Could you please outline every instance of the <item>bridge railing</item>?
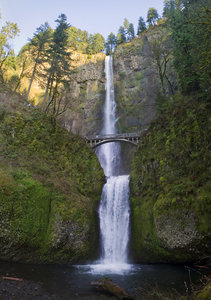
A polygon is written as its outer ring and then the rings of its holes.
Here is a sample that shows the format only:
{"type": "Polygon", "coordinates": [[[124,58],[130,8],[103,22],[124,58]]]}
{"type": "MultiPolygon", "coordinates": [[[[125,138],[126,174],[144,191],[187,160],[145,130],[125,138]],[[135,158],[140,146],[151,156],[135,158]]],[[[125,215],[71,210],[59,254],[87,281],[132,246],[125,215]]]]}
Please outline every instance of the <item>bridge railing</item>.
{"type": "Polygon", "coordinates": [[[101,135],[103,134],[88,136],[85,137],[87,141],[88,140],[97,140],[95,139],[103,140],[115,138],[115,139],[118,138],[120,139],[125,138],[139,138],[141,134],[136,132],[137,133],[128,133],[122,134],[124,133],[116,134],[107,134],[101,135]]]}

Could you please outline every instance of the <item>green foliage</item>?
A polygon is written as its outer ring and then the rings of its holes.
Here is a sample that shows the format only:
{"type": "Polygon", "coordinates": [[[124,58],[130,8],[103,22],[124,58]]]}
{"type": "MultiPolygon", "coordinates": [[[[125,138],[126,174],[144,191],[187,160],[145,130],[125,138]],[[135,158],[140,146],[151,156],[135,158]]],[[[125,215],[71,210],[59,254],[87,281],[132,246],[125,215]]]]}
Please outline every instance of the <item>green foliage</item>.
{"type": "Polygon", "coordinates": [[[126,42],[126,32],[124,27],[122,26],[120,26],[117,37],[117,43],[118,45],[122,43],[126,42]]]}
{"type": "Polygon", "coordinates": [[[87,32],[88,31],[83,31],[73,26],[72,26],[67,29],[68,34],[68,47],[77,51],[80,51],[85,54],[95,54],[103,51],[105,47],[105,41],[103,36],[99,33],[92,35],[87,32]]]}
{"type": "Polygon", "coordinates": [[[105,47],[105,40],[103,36],[100,34],[98,33],[93,35],[92,44],[92,48],[93,54],[98,53],[103,51],[105,47]]]}
{"type": "Polygon", "coordinates": [[[51,261],[52,259],[72,261],[86,256],[95,246],[91,243],[96,243],[97,238],[95,211],[100,197],[103,180],[103,172],[96,157],[86,145],[83,139],[73,135],[58,126],[53,127],[50,120],[45,115],[34,109],[28,116],[24,116],[20,113],[12,114],[5,112],[1,114],[0,133],[1,144],[0,149],[1,156],[0,173],[0,226],[6,247],[0,251],[0,257],[5,258],[5,252],[16,260],[16,247],[17,255],[21,255],[31,261],[51,261]],[[74,238],[79,240],[85,226],[89,240],[85,243],[81,241],[81,249],[68,251],[61,248],[52,250],[52,244],[55,238],[55,228],[58,217],[62,223],[68,222],[78,228],[78,237],[74,238]]]}
{"type": "Polygon", "coordinates": [[[157,10],[154,8],[149,8],[147,15],[147,21],[149,25],[150,26],[154,26],[156,23],[159,17],[157,10]]]}
{"type": "Polygon", "coordinates": [[[140,17],[138,21],[138,25],[137,34],[138,35],[144,31],[146,30],[146,25],[144,20],[143,17],[140,17]]]}
{"type": "MultiPolygon", "coordinates": [[[[38,28],[37,28],[36,32],[33,37],[30,41],[30,43],[27,48],[28,48],[29,52],[31,55],[32,59],[34,62],[34,66],[32,72],[31,78],[27,93],[27,99],[28,99],[33,80],[34,80],[35,76],[36,75],[38,66],[43,63],[46,59],[46,50],[49,48],[52,37],[52,30],[49,26],[47,22],[38,28]]],[[[24,61],[26,62],[26,58],[24,61]]]]}
{"type": "Polygon", "coordinates": [[[14,56],[15,58],[14,52],[9,43],[10,40],[16,37],[16,36],[19,32],[19,30],[16,23],[11,22],[6,22],[6,26],[5,24],[0,30],[0,76],[1,76],[0,80],[3,81],[4,81],[4,77],[3,77],[5,69],[5,68],[12,67],[13,67],[14,63],[14,56]]]}
{"type": "Polygon", "coordinates": [[[210,52],[211,40],[209,32],[211,24],[210,21],[210,14],[211,8],[210,1],[205,0],[193,1],[176,1],[171,0],[166,2],[165,11],[165,15],[168,19],[169,24],[172,32],[172,38],[174,42],[174,52],[175,66],[178,73],[180,88],[182,92],[187,94],[193,91],[199,91],[205,95],[207,95],[210,84],[210,73],[211,65],[210,52]]]}
{"type": "Polygon", "coordinates": [[[50,63],[50,67],[46,71],[47,82],[46,86],[46,90],[43,102],[43,108],[45,108],[45,112],[50,114],[55,123],[56,118],[66,110],[67,106],[67,102],[61,105],[64,86],[67,90],[68,86],[69,79],[68,77],[70,69],[69,60],[69,56],[67,51],[68,39],[68,33],[67,31],[70,26],[67,22],[67,17],[62,13],[55,22],[58,24],[53,34],[53,38],[49,48],[47,51],[48,53],[48,58],[50,63]]]}
{"type": "Polygon", "coordinates": [[[144,260],[157,261],[164,259],[165,261],[169,259],[180,261],[197,259],[197,255],[206,255],[206,247],[197,246],[198,254],[189,253],[189,249],[182,250],[168,251],[167,247],[159,243],[154,222],[165,216],[174,218],[177,211],[180,215],[181,221],[184,217],[184,227],[187,222],[182,212],[187,211],[193,214],[197,221],[197,229],[202,238],[204,238],[204,245],[208,242],[208,238],[210,230],[210,223],[209,219],[211,206],[210,171],[210,163],[211,159],[209,150],[210,144],[209,113],[207,104],[191,98],[187,99],[177,96],[173,102],[167,101],[169,103],[163,109],[162,114],[143,136],[133,161],[131,176],[131,203],[133,216],[132,219],[132,242],[136,255],[144,260]]]}
{"type": "Polygon", "coordinates": [[[162,95],[164,96],[167,94],[174,94],[174,85],[171,78],[175,79],[172,73],[175,73],[175,71],[172,67],[173,62],[173,58],[172,51],[173,53],[172,45],[172,41],[170,36],[170,32],[167,27],[162,25],[163,26],[156,26],[153,30],[149,39],[145,42],[147,51],[147,55],[149,58],[156,66],[160,81],[162,95]]]}
{"type": "Polygon", "coordinates": [[[135,33],[134,26],[131,22],[130,24],[129,22],[125,17],[123,26],[120,26],[117,36],[117,43],[118,45],[127,41],[129,41],[135,37],[135,33]]]}
{"type": "Polygon", "coordinates": [[[107,55],[111,55],[114,51],[116,47],[117,41],[116,36],[111,32],[108,37],[106,43],[106,53],[107,55]]]}
{"type": "Polygon", "coordinates": [[[128,32],[128,40],[130,40],[134,38],[135,37],[135,33],[134,26],[131,22],[129,25],[128,32]]]}
{"type": "Polygon", "coordinates": [[[21,84],[22,79],[26,77],[30,78],[31,74],[31,66],[33,59],[30,53],[30,43],[29,43],[22,47],[22,48],[20,52],[16,58],[16,64],[15,62],[16,70],[19,70],[19,72],[17,71],[18,72],[11,77],[16,76],[16,84],[11,86],[11,89],[16,92],[16,91],[20,92],[21,84]]]}

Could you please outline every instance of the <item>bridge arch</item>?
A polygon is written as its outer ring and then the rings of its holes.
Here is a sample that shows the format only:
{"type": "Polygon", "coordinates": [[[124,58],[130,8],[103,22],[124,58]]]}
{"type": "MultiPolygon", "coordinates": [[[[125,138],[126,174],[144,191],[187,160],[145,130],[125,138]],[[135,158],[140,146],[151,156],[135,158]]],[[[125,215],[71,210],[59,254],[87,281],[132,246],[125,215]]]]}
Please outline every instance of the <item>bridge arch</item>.
{"type": "Polygon", "coordinates": [[[129,133],[125,134],[116,134],[102,135],[98,135],[94,136],[86,137],[86,143],[93,149],[103,144],[113,142],[123,142],[131,144],[135,146],[137,146],[140,140],[140,133],[129,133]]]}
{"type": "Polygon", "coordinates": [[[134,146],[137,146],[137,143],[134,142],[129,140],[123,139],[111,139],[107,140],[103,140],[98,142],[95,143],[97,144],[93,144],[92,143],[91,148],[94,149],[103,144],[109,143],[112,142],[123,142],[131,144],[134,146]]]}

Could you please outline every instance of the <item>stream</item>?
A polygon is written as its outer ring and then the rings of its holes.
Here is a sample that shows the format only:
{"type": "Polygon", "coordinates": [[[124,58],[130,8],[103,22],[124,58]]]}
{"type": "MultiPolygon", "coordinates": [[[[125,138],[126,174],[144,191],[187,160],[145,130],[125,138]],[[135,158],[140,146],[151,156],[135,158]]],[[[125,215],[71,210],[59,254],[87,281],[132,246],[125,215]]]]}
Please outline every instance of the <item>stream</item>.
{"type": "MultiPolygon", "coordinates": [[[[90,297],[87,299],[92,299],[91,297],[98,294],[90,285],[90,282],[109,276],[113,281],[126,290],[132,295],[135,296],[144,290],[148,290],[156,287],[161,291],[170,290],[185,294],[185,288],[184,281],[190,286],[189,270],[183,266],[170,265],[166,264],[148,265],[131,265],[130,271],[124,270],[118,274],[108,270],[107,271],[93,270],[93,266],[86,265],[76,266],[44,265],[23,264],[15,263],[6,263],[0,262],[0,273],[6,276],[17,277],[38,284],[42,287],[42,292],[55,297],[49,299],[77,299],[86,297],[90,297]]],[[[195,282],[199,276],[195,271],[190,271],[191,281],[195,282]]],[[[0,287],[0,299],[10,299],[8,298],[1,298],[1,285],[0,287]]],[[[12,299],[22,299],[13,297],[12,299]]],[[[136,299],[140,299],[137,296],[136,299]]]]}

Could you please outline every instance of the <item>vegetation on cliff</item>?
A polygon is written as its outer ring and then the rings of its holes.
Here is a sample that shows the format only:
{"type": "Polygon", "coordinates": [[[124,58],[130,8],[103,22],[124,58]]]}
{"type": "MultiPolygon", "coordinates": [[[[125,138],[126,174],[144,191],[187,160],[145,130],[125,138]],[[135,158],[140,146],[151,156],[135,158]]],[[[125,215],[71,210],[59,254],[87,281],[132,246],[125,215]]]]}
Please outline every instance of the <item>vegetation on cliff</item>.
{"type": "Polygon", "coordinates": [[[174,105],[170,105],[150,127],[143,136],[134,158],[132,167],[131,182],[132,230],[132,246],[136,259],[147,261],[167,261],[178,262],[196,260],[209,255],[210,211],[211,207],[210,156],[209,148],[210,130],[208,125],[209,113],[207,104],[196,99],[181,96],[174,99],[174,105]]]}
{"type": "Polygon", "coordinates": [[[210,59],[210,52],[206,51],[208,43],[210,46],[210,38],[203,39],[208,31],[210,24],[208,20],[208,15],[210,8],[208,1],[166,1],[166,16],[173,43],[173,58],[177,72],[180,92],[173,96],[168,95],[162,88],[162,83],[157,99],[157,118],[143,135],[133,161],[131,177],[132,235],[132,250],[136,259],[140,261],[162,262],[193,262],[210,256],[210,233],[211,194],[210,167],[210,109],[209,105],[210,95],[209,80],[210,80],[208,67],[203,59],[210,59]],[[175,29],[179,24],[183,26],[181,30],[175,29]],[[205,56],[201,55],[201,51],[205,51],[205,56]],[[199,36],[200,31],[203,35],[199,36]]]}
{"type": "Polygon", "coordinates": [[[1,230],[0,237],[0,258],[36,262],[73,262],[86,259],[97,255],[96,245],[98,240],[97,217],[95,213],[100,197],[102,185],[104,181],[103,172],[96,157],[86,145],[83,139],[73,135],[58,126],[53,126],[51,120],[39,111],[26,103],[20,97],[1,91],[0,124],[0,200],[1,216],[0,226],[1,230]]]}

